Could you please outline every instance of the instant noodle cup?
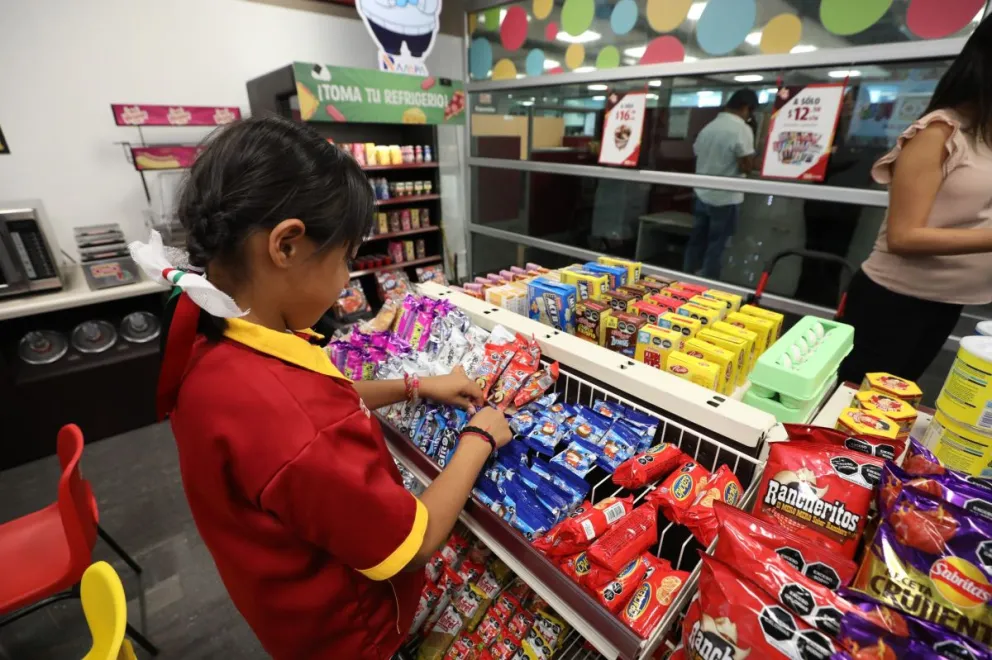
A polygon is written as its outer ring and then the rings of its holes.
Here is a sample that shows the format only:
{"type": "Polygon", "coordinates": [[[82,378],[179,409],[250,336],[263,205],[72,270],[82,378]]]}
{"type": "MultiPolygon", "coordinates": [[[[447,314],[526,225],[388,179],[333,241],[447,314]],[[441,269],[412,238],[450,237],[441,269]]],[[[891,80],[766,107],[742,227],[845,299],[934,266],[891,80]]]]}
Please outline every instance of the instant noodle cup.
{"type": "Polygon", "coordinates": [[[649,638],[670,608],[689,577],[689,572],[675,570],[666,565],[656,568],[647,575],[634,592],[623,609],[620,616],[621,620],[639,636],[644,639],[649,638]]]}
{"type": "Polygon", "coordinates": [[[682,515],[693,503],[699,492],[706,487],[713,475],[703,466],[689,459],[675,471],[671,473],[659,487],[646,496],[647,501],[657,504],[666,517],[671,521],[682,524],[682,515]]]}
{"type": "Polygon", "coordinates": [[[882,459],[826,444],[787,442],[772,444],[752,514],[761,519],[781,525],[790,531],[850,558],[854,557],[867,520],[874,489],[880,481],[882,459]]]}
{"type": "Polygon", "coordinates": [[[773,333],[775,326],[774,322],[764,318],[741,312],[731,312],[726,317],[725,322],[733,326],[754,332],[757,338],[755,342],[755,355],[759,356],[765,352],[775,340],[773,333]]]}
{"type": "Polygon", "coordinates": [[[887,373],[879,372],[873,372],[865,375],[860,387],[860,391],[873,390],[903,400],[915,407],[919,405],[922,398],[922,392],[916,383],[887,373]]]}
{"type": "Polygon", "coordinates": [[[769,338],[769,347],[780,337],[784,318],[783,314],[748,304],[740,306],[740,312],[749,315],[764,319],[773,323],[769,338]]]}
{"type": "Polygon", "coordinates": [[[671,352],[668,356],[665,371],[679,377],[711,390],[718,391],[723,381],[724,374],[719,365],[681,352],[671,352]]]}
{"type": "Polygon", "coordinates": [[[897,424],[898,438],[904,438],[908,437],[916,421],[918,415],[916,409],[905,401],[873,390],[858,392],[855,396],[855,400],[859,408],[870,413],[884,416],[897,424]]]}
{"type": "Polygon", "coordinates": [[[688,457],[674,445],[666,443],[661,443],[629,459],[620,465],[614,473],[612,479],[613,483],[629,490],[638,489],[655,482],[671,473],[674,469],[687,461],[688,457]]]}
{"type": "Polygon", "coordinates": [[[899,425],[894,421],[879,413],[865,411],[859,408],[847,408],[840,413],[835,428],[840,431],[852,435],[874,437],[894,443],[899,437],[899,425]]]}

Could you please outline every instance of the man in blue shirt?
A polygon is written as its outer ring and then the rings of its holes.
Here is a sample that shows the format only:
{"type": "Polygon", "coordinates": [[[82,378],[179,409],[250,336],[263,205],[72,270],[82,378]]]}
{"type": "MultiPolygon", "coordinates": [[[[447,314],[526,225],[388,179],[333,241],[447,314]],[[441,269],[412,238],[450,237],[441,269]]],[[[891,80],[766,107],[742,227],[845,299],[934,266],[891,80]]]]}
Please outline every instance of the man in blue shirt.
{"type": "MultiPolygon", "coordinates": [[[[753,90],[744,89],[734,93],[718,116],[700,131],[694,144],[697,174],[734,177],[744,176],[755,168],[755,136],[752,126],[759,99],[753,90]]],[[[706,278],[719,279],[723,251],[728,240],[735,232],[739,216],[739,210],[744,198],[744,193],[712,189],[695,188],[694,193],[694,226],[686,249],[683,270],[691,274],[701,273],[706,278]]]]}

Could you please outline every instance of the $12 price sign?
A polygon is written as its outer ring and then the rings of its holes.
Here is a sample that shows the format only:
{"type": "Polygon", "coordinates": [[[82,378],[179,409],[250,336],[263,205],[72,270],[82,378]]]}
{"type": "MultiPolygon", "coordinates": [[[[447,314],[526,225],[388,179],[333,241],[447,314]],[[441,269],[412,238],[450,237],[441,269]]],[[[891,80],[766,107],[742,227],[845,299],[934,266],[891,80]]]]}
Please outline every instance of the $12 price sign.
{"type": "MultiPolygon", "coordinates": [[[[608,101],[604,123],[598,164],[616,165],[626,167],[636,167],[638,162],[643,131],[647,97],[645,91],[627,92],[616,100],[614,105],[610,106],[608,101]]],[[[611,93],[611,101],[617,97],[611,93]]]]}
{"type": "Polygon", "coordinates": [[[823,181],[827,167],[845,88],[843,83],[833,84],[813,84],[803,87],[784,87],[778,90],[773,116],[770,122],[762,169],[762,176],[807,181],[823,181]]]}

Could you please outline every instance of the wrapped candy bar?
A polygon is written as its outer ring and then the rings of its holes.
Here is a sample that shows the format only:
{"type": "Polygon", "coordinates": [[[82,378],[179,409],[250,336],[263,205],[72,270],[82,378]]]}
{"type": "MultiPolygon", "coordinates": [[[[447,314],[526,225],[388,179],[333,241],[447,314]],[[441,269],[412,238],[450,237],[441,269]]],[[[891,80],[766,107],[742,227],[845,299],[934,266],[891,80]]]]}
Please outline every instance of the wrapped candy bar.
{"type": "Polygon", "coordinates": [[[573,440],[565,450],[554,456],[551,460],[552,465],[559,465],[581,478],[586,476],[595,466],[601,453],[598,447],[580,440],[573,440]]]}
{"type": "Polygon", "coordinates": [[[716,537],[719,529],[719,523],[714,508],[714,502],[723,502],[734,507],[738,502],[742,494],[741,483],[727,465],[721,465],[714,474],[705,487],[700,489],[693,503],[683,514],[682,522],[703,545],[708,547],[716,537]]]}
{"type": "Polygon", "coordinates": [[[409,342],[419,309],[419,302],[417,297],[412,295],[407,295],[399,304],[396,314],[393,327],[393,332],[402,339],[409,342]]]}
{"type": "Polygon", "coordinates": [[[600,445],[613,423],[611,419],[601,415],[590,408],[581,407],[577,414],[573,427],[573,437],[593,444],[600,445]]]}
{"type": "Polygon", "coordinates": [[[675,446],[667,443],[662,443],[651,448],[646,451],[631,458],[620,465],[614,473],[612,479],[614,484],[629,489],[637,489],[652,483],[666,476],[689,458],[675,446]]]}
{"type": "Polygon", "coordinates": [[[648,569],[648,565],[641,556],[637,556],[625,566],[610,580],[606,584],[595,591],[595,595],[599,602],[611,612],[617,614],[632,596],[634,591],[644,578],[648,569]]]}
{"type": "Polygon", "coordinates": [[[487,344],[485,348],[484,359],[472,376],[482,392],[484,397],[488,397],[493,386],[521,347],[516,341],[504,344],[487,344]]]}
{"type": "Polygon", "coordinates": [[[654,504],[646,503],[638,507],[630,514],[623,517],[589,548],[588,553],[590,560],[594,563],[617,572],[630,561],[658,542],[657,510],[654,504]]]}
{"type": "Polygon", "coordinates": [[[526,410],[520,410],[509,420],[509,425],[514,434],[519,435],[525,435],[529,433],[538,422],[538,418],[533,411],[526,410]]]}
{"type": "Polygon", "coordinates": [[[517,392],[536,370],[540,362],[540,350],[536,342],[532,339],[527,341],[515,354],[500,376],[488,401],[502,411],[511,405],[517,392]]]}
{"type": "Polygon", "coordinates": [[[528,446],[538,452],[547,456],[554,456],[555,449],[562,440],[567,429],[564,425],[557,422],[553,419],[549,417],[541,417],[536,422],[534,426],[524,439],[528,446]]]}
{"type": "Polygon", "coordinates": [[[619,499],[611,497],[603,500],[577,516],[567,518],[534,543],[534,547],[549,556],[572,555],[587,548],[616,522],[633,510],[633,497],[619,499]]]}
{"type": "Polygon", "coordinates": [[[513,405],[519,409],[542,396],[548,390],[552,387],[559,377],[559,362],[554,362],[548,368],[539,370],[529,376],[517,392],[513,399],[513,405]]]}
{"type": "Polygon", "coordinates": [[[694,461],[687,461],[674,472],[667,477],[660,487],[649,493],[646,500],[657,503],[666,517],[673,522],[681,523],[683,513],[691,506],[700,490],[706,486],[712,476],[709,470],[694,461]]]}

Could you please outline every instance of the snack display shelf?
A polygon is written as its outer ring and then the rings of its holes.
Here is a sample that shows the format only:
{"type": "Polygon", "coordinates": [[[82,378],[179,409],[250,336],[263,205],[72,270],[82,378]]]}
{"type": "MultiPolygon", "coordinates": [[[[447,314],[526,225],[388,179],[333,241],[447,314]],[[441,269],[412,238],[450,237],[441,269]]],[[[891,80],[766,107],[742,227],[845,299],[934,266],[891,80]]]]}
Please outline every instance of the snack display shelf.
{"type": "Polygon", "coordinates": [[[441,261],[441,256],[430,256],[422,259],[418,259],[360,270],[350,272],[349,277],[353,278],[380,272],[400,269],[408,267],[436,263],[441,261]]]}
{"type": "Polygon", "coordinates": [[[369,236],[364,239],[366,243],[374,241],[384,240],[419,234],[434,232],[439,231],[440,227],[436,225],[432,225],[427,227],[420,227],[420,228],[382,234],[377,234],[369,236]]]}
{"type": "Polygon", "coordinates": [[[408,163],[397,165],[386,165],[364,166],[361,168],[365,171],[381,171],[419,169],[434,169],[438,168],[438,163],[434,162],[428,163],[408,163]]]}
{"type": "Polygon", "coordinates": [[[431,194],[427,195],[411,195],[394,197],[389,199],[377,200],[375,202],[377,206],[395,205],[401,204],[422,202],[440,199],[440,194],[431,194]]]}
{"type": "MultiPolygon", "coordinates": [[[[559,361],[560,375],[553,388],[563,401],[591,405],[597,398],[622,403],[658,419],[658,431],[654,440],[674,444],[695,461],[713,471],[722,463],[734,470],[744,490],[738,506],[747,507],[756,495],[763,464],[761,457],[764,433],[754,434],[754,444],[736,443],[709,430],[706,424],[691,424],[679,408],[677,417],[656,401],[679,402],[666,397],[665,387],[685,388],[691,384],[650,368],[639,370],[609,351],[613,364],[597,364],[594,378],[584,368],[605,360],[590,349],[597,348],[579,339],[562,335],[505,310],[497,310],[475,299],[436,285],[421,285],[421,294],[446,297],[468,314],[474,323],[488,329],[501,322],[508,328],[534,335],[541,347],[546,365],[549,360],[559,361]]],[[[557,565],[532,547],[531,542],[473,496],[459,517],[465,525],[557,612],[585,640],[608,660],[642,660],[653,657],[658,647],[675,648],[670,634],[677,629],[686,605],[694,595],[700,570],[698,552],[702,547],[686,528],[659,517],[659,537],[653,553],[669,562],[673,568],[689,572],[690,576],[649,639],[642,639],[607,610],[583,588],[561,572],[557,565]]],[[[380,416],[387,445],[394,457],[426,486],[440,473],[440,468],[404,434],[380,416]]],[[[602,473],[589,480],[592,490],[588,499],[594,503],[611,496],[632,496],[637,506],[655,486],[629,492],[613,484],[610,474],[602,473]]],[[[747,430],[759,420],[772,426],[775,419],[762,420],[763,412],[752,418],[748,407],[730,400],[726,410],[743,412],[744,424],[732,419],[727,424],[738,424],[738,430],[747,430]]],[[[575,654],[560,656],[587,658],[585,642],[574,643],[575,654]]],[[[697,420],[706,421],[702,412],[697,420]]]]}

